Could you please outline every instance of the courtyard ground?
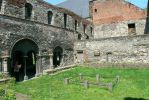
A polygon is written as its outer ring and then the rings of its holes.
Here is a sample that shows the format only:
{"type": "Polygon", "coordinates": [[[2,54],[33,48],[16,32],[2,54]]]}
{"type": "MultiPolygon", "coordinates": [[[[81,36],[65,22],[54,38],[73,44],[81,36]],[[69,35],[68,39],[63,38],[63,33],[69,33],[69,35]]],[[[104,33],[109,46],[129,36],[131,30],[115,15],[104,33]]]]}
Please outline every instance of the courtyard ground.
{"type": "MultiPolygon", "coordinates": [[[[56,75],[47,75],[34,79],[24,82],[17,83],[17,84],[11,87],[16,92],[24,94],[29,96],[31,100],[145,100],[149,100],[149,69],[130,69],[110,68],[100,68],[76,67],[74,69],[55,74],[56,75]],[[119,84],[115,87],[114,88],[112,92],[103,88],[97,87],[96,86],[88,88],[88,89],[78,84],[73,84],[65,85],[64,83],[64,79],[68,77],[72,77],[74,78],[80,73],[90,76],[96,76],[96,74],[100,74],[103,77],[111,77],[112,81],[116,75],[120,75],[120,80],[119,84]],[[127,98],[138,98],[136,99],[125,99],[127,98]],[[140,98],[145,98],[143,99],[138,99],[140,98]]],[[[105,78],[101,79],[104,80],[104,79],[105,78]]]]}

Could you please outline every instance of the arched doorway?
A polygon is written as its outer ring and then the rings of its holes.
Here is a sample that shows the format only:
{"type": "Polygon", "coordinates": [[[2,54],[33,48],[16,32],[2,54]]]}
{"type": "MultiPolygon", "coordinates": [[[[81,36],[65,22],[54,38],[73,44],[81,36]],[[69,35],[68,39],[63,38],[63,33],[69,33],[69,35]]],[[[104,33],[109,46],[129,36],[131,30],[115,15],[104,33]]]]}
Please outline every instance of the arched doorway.
{"type": "Polygon", "coordinates": [[[35,76],[36,72],[36,55],[38,52],[38,48],[37,44],[33,41],[28,39],[24,39],[19,41],[13,46],[11,54],[11,58],[12,60],[10,73],[11,75],[12,76],[16,78],[16,81],[21,81],[25,79],[25,77],[27,78],[31,78],[35,76]]]}
{"type": "Polygon", "coordinates": [[[58,46],[58,47],[55,48],[53,52],[53,64],[55,68],[58,66],[60,66],[63,56],[63,49],[62,48],[58,46]]]}

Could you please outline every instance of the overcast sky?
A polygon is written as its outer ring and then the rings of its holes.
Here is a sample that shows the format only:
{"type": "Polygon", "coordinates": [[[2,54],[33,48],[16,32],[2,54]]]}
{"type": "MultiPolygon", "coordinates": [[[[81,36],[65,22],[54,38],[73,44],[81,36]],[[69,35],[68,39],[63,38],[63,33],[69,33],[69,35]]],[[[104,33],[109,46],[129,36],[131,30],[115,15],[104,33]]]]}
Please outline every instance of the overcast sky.
{"type": "MultiPolygon", "coordinates": [[[[146,8],[147,6],[147,0],[126,0],[142,8],[146,8]]],[[[43,0],[45,1],[55,5],[56,4],[66,1],[67,0],[43,0]]]]}

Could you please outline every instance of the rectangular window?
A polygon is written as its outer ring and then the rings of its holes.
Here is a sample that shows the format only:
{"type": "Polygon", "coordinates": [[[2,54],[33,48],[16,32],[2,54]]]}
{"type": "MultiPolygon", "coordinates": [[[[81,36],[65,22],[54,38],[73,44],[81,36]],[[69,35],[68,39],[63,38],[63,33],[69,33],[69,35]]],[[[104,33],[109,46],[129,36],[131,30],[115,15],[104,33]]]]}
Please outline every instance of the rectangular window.
{"type": "Polygon", "coordinates": [[[132,35],[136,34],[136,28],[135,23],[130,23],[132,24],[128,24],[128,34],[132,35]]]}
{"type": "Polygon", "coordinates": [[[76,19],[75,22],[75,31],[77,31],[77,24],[78,24],[76,19]]]}
{"type": "Polygon", "coordinates": [[[64,14],[64,28],[66,28],[67,24],[67,14],[64,14]]]}
{"type": "Polygon", "coordinates": [[[91,36],[93,36],[93,28],[91,27],[90,26],[91,36]]]}
{"type": "Polygon", "coordinates": [[[83,50],[77,50],[78,55],[79,54],[83,54],[83,50]]]}
{"type": "Polygon", "coordinates": [[[0,0],[0,9],[1,11],[2,1],[2,0],[0,0]]]}
{"type": "Polygon", "coordinates": [[[26,3],[25,6],[25,19],[31,19],[33,6],[29,3],[26,3]]]}
{"type": "Polygon", "coordinates": [[[83,25],[84,33],[86,33],[86,25],[85,24],[83,25]]]}
{"type": "Polygon", "coordinates": [[[100,51],[94,51],[94,56],[100,56],[100,51]]]}

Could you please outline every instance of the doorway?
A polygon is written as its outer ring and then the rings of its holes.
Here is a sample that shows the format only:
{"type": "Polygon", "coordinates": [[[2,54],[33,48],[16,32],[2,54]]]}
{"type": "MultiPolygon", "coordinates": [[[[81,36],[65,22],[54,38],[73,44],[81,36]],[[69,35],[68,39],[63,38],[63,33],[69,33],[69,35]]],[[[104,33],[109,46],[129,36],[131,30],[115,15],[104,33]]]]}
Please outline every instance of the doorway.
{"type": "Polygon", "coordinates": [[[11,67],[10,72],[11,76],[16,78],[16,81],[23,81],[25,76],[28,76],[26,77],[31,78],[35,76],[36,72],[36,55],[38,52],[38,48],[37,44],[33,41],[28,39],[24,39],[19,41],[13,46],[11,54],[11,67]]]}

